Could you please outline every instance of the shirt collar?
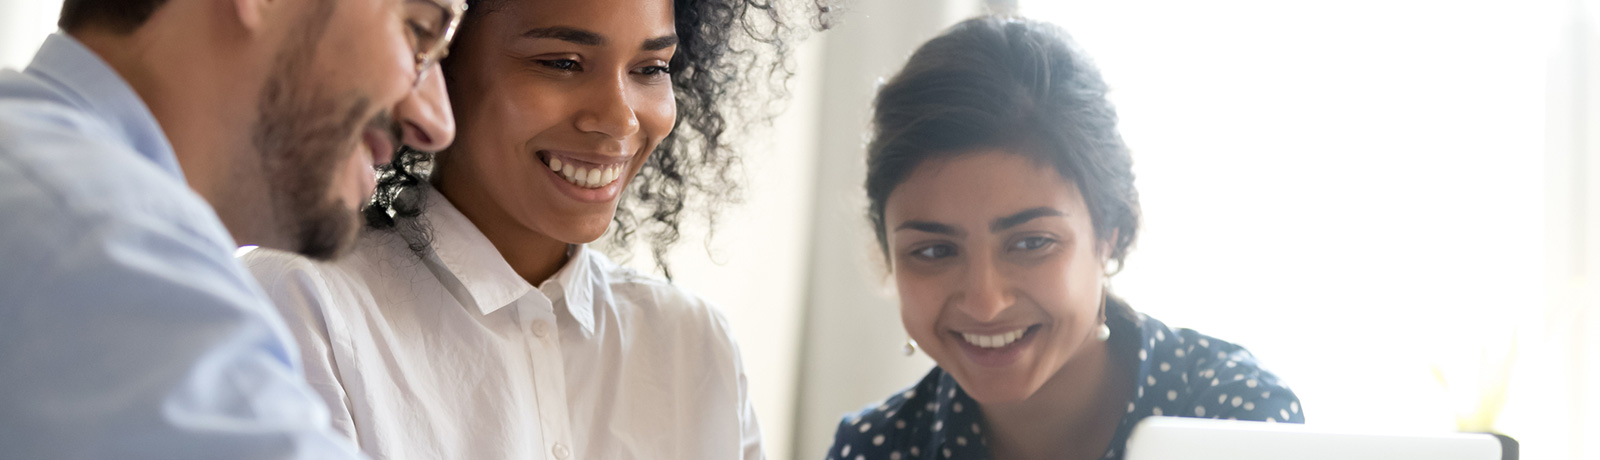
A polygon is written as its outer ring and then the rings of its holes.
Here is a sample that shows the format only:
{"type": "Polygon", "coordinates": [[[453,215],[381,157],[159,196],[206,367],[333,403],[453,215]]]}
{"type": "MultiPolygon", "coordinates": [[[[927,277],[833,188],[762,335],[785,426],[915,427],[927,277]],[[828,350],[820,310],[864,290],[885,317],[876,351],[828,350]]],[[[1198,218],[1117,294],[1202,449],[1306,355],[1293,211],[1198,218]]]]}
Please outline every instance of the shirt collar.
{"type": "Polygon", "coordinates": [[[599,261],[596,252],[584,245],[571,245],[568,251],[568,262],[552,277],[541,283],[540,290],[550,297],[555,304],[564,305],[573,317],[582,327],[586,333],[592,334],[594,321],[593,308],[597,299],[595,295],[597,285],[604,285],[603,272],[597,265],[599,261]]]}
{"type": "MultiPolygon", "coordinates": [[[[432,186],[423,185],[426,195],[426,217],[433,231],[431,245],[434,255],[468,292],[482,314],[489,315],[536,290],[515,271],[481,231],[432,186]]],[[[603,270],[598,270],[595,252],[582,245],[573,245],[568,249],[568,262],[554,275],[540,284],[538,291],[549,299],[552,305],[565,307],[587,334],[593,334],[593,306],[597,284],[604,283],[603,270]]]]}
{"type": "Polygon", "coordinates": [[[65,98],[73,105],[102,119],[128,145],[166,171],[181,180],[183,175],[169,140],[148,107],[120,75],[95,53],[73,37],[59,31],[48,36],[25,72],[55,83],[65,98]]]}

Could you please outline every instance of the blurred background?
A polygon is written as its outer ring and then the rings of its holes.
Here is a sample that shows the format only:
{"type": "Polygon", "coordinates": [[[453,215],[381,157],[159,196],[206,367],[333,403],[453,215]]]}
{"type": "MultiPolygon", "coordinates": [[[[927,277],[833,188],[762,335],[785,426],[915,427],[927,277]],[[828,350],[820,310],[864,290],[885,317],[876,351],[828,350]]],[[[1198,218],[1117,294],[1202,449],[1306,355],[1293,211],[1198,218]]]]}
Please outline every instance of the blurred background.
{"type": "MultiPolygon", "coordinates": [[[[1600,0],[1204,0],[848,0],[833,30],[811,37],[801,48],[787,109],[772,127],[750,137],[746,151],[747,202],[727,209],[713,237],[697,227],[671,255],[677,282],[722,306],[740,341],[769,459],[821,459],[839,418],[915,382],[933,363],[899,354],[905,339],[891,285],[864,218],[862,153],[872,92],[922,42],[957,20],[986,12],[1008,12],[1061,24],[1098,63],[1111,87],[1135,161],[1146,225],[1124,271],[1111,283],[1136,308],[1175,326],[1190,327],[1246,345],[1298,392],[1311,424],[1370,428],[1499,431],[1520,439],[1526,459],[1600,459],[1600,288],[1600,139],[1600,0]]],[[[60,0],[0,0],[0,67],[20,68],[54,27],[60,0]]]]}

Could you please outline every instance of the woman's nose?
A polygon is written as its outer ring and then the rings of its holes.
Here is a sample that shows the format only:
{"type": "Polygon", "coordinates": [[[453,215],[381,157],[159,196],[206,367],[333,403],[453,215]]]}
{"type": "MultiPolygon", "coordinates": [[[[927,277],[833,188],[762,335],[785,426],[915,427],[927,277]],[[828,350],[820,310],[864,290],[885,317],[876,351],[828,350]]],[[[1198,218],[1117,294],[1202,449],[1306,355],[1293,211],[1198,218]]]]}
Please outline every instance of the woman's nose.
{"type": "Polygon", "coordinates": [[[436,152],[444,149],[452,143],[457,130],[439,63],[434,65],[426,72],[417,87],[395,109],[395,118],[400,125],[402,138],[401,142],[417,150],[436,152]]]}
{"type": "Polygon", "coordinates": [[[615,140],[624,140],[639,131],[640,125],[637,115],[629,99],[626,75],[615,78],[609,78],[594,82],[588,92],[589,98],[585,107],[578,115],[576,126],[580,131],[604,134],[615,140]]]}
{"type": "Polygon", "coordinates": [[[980,260],[975,260],[967,269],[963,296],[960,306],[972,319],[982,322],[992,321],[1015,302],[1015,297],[1011,295],[1004,278],[999,272],[995,264],[980,260]]]}

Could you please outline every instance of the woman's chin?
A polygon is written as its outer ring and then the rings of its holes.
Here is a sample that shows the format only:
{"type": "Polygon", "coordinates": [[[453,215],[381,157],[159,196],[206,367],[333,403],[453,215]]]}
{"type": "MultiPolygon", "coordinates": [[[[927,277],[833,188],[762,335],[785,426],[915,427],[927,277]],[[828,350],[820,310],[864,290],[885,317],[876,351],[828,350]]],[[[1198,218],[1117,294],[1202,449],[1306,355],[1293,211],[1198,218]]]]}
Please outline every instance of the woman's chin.
{"type": "Polygon", "coordinates": [[[1037,389],[1026,382],[1016,381],[1014,382],[976,382],[972,385],[962,385],[963,390],[976,401],[986,405],[1000,405],[1020,403],[1027,401],[1033,396],[1037,389]]]}
{"type": "Polygon", "coordinates": [[[1025,372],[995,372],[990,370],[972,375],[955,375],[957,381],[965,392],[975,400],[984,404],[1002,404],[1019,403],[1029,400],[1038,390],[1041,385],[1038,380],[1025,372]]]}
{"type": "Polygon", "coordinates": [[[519,224],[557,241],[568,244],[589,244],[599,240],[604,236],[612,223],[615,212],[615,205],[607,206],[595,206],[591,204],[582,204],[575,206],[570,203],[540,203],[536,201],[516,213],[514,218],[519,224]]]}
{"type": "Polygon", "coordinates": [[[611,223],[611,213],[605,213],[604,215],[555,217],[549,218],[562,226],[542,225],[547,230],[545,235],[563,243],[580,245],[593,243],[601,239],[605,234],[611,223]]]}

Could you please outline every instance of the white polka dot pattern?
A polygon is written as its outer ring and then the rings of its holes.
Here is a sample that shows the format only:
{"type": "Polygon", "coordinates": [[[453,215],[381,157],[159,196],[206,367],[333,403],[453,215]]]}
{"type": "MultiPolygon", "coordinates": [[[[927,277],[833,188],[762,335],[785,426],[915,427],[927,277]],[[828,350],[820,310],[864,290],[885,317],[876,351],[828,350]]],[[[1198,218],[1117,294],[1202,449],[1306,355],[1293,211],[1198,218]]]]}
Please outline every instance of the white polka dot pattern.
{"type": "MultiPolygon", "coordinates": [[[[1138,324],[1119,318],[1113,324],[1113,345],[1123,344],[1118,355],[1138,361],[1137,383],[1117,431],[1102,459],[1119,460],[1126,436],[1136,422],[1148,416],[1170,415],[1192,417],[1299,423],[1305,421],[1297,397],[1273,375],[1259,367],[1254,356],[1240,346],[1186,329],[1173,329],[1141,314],[1138,324]]],[[[967,395],[950,375],[936,367],[915,386],[842,420],[827,459],[898,460],[985,460],[989,458],[981,406],[967,395]]]]}

